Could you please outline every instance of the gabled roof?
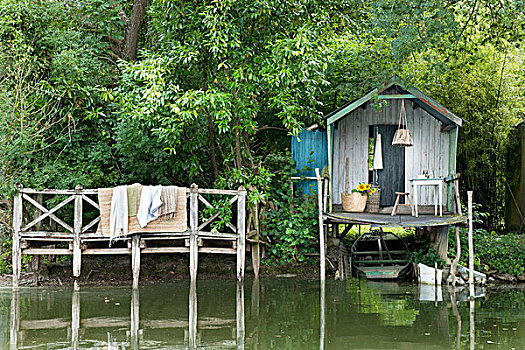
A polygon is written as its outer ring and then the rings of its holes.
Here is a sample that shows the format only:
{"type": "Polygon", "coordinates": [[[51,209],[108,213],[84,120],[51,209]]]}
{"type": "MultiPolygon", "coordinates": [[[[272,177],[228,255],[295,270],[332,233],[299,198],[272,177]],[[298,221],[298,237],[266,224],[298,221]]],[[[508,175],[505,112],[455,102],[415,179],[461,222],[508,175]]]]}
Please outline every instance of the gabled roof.
{"type": "Polygon", "coordinates": [[[398,77],[394,77],[381,86],[370,91],[362,97],[353,101],[347,103],[325,116],[327,120],[327,126],[339,120],[377,96],[388,98],[388,95],[381,95],[381,93],[391,88],[397,91],[400,95],[394,95],[398,98],[404,98],[409,99],[414,103],[442,122],[445,126],[454,125],[461,126],[464,120],[457,116],[440,104],[417,89],[413,87],[408,86],[403,80],[398,77]]]}

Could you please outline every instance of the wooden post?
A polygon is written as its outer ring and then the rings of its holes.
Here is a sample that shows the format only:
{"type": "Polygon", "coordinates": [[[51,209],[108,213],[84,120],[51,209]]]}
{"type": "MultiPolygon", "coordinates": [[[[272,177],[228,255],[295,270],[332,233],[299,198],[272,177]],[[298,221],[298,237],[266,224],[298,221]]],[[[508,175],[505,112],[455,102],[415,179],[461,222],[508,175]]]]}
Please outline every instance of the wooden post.
{"type": "Polygon", "coordinates": [[[19,193],[15,196],[14,200],[13,213],[13,229],[12,258],[13,280],[13,288],[17,288],[20,276],[21,270],[21,258],[20,237],[20,233],[21,229],[23,212],[22,193],[21,194],[22,188],[20,184],[19,189],[19,193]]]}
{"type": "Polygon", "coordinates": [[[325,239],[323,221],[322,187],[323,187],[322,183],[322,179],[319,173],[319,168],[315,168],[315,172],[317,180],[318,190],[318,205],[319,233],[320,255],[320,278],[323,282],[326,278],[325,261],[325,239]]]}
{"type": "Polygon", "coordinates": [[[188,331],[189,337],[189,349],[196,349],[198,344],[197,343],[197,320],[198,316],[197,309],[198,305],[197,304],[197,299],[196,280],[194,279],[190,280],[189,298],[189,327],[188,331]]]}
{"type": "MultiPolygon", "coordinates": [[[[38,277],[40,265],[40,255],[34,255],[31,257],[31,261],[33,276],[33,283],[36,287],[39,284],[38,277]]],[[[31,220],[36,220],[41,214],[42,216],[42,211],[38,208],[35,207],[34,210],[33,215],[33,219],[31,220]]],[[[42,220],[35,224],[35,228],[38,232],[43,230],[43,222],[42,220]]],[[[39,204],[43,204],[43,194],[37,194],[35,199],[39,204]]]]}
{"type": "Polygon", "coordinates": [[[131,321],[130,332],[131,348],[135,350],[135,349],[139,349],[139,309],[140,305],[139,296],[139,291],[136,287],[132,290],[131,303],[131,321]]]}
{"type": "Polygon", "coordinates": [[[238,189],[237,212],[237,233],[238,237],[237,246],[237,279],[240,281],[244,279],[245,261],[245,247],[246,233],[245,224],[246,208],[245,204],[246,198],[246,189],[242,186],[238,189]]]}
{"type": "Polygon", "coordinates": [[[75,278],[75,280],[80,276],[81,272],[81,247],[80,249],[81,242],[80,237],[82,229],[82,213],[83,209],[82,206],[83,202],[82,195],[82,185],[77,185],[75,189],[74,212],[74,227],[73,250],[73,275],[75,278]]]}
{"type": "Polygon", "coordinates": [[[80,295],[78,290],[74,290],[72,296],[72,312],[71,335],[71,339],[72,349],[77,349],[79,345],[79,339],[80,317],[80,295]]]}
{"type": "Polygon", "coordinates": [[[237,349],[244,350],[245,336],[245,324],[244,301],[244,286],[242,281],[238,281],[236,291],[236,341],[237,349]]]}
{"type": "Polygon", "coordinates": [[[197,230],[198,224],[198,187],[195,183],[190,186],[190,237],[189,241],[190,245],[190,276],[191,280],[195,280],[197,276],[198,262],[198,246],[197,242],[198,234],[197,230]]]}
{"type": "Polygon", "coordinates": [[[472,211],[473,191],[467,191],[468,201],[468,224],[469,228],[468,231],[469,267],[469,294],[471,299],[474,299],[474,258],[473,235],[473,218],[472,211]]]}
{"type": "Polygon", "coordinates": [[[12,294],[11,303],[10,329],[10,350],[18,350],[18,340],[20,324],[20,296],[17,290],[13,290],[12,294]]]}
{"type": "Polygon", "coordinates": [[[131,254],[132,262],[133,286],[133,289],[137,289],[139,285],[140,269],[141,252],[140,245],[140,234],[134,234],[132,237],[132,250],[131,254]]]}
{"type": "Polygon", "coordinates": [[[459,233],[459,228],[456,224],[455,228],[456,246],[456,256],[453,261],[451,265],[451,267],[452,285],[455,286],[456,284],[457,266],[459,262],[461,253],[461,245],[459,233]]]}
{"type": "Polygon", "coordinates": [[[329,180],[328,178],[324,178],[323,191],[324,189],[323,202],[323,209],[326,213],[327,210],[328,204],[328,192],[329,180]]]}

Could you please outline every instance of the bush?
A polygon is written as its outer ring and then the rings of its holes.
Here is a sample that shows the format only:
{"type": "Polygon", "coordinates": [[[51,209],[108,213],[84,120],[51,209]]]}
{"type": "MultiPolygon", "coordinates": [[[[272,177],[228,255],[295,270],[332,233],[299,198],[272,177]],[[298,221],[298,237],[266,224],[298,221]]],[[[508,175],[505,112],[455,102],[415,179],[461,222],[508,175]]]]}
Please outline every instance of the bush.
{"type": "Polygon", "coordinates": [[[277,203],[278,209],[269,211],[267,215],[267,227],[266,234],[270,241],[270,245],[268,252],[271,260],[289,263],[298,263],[305,262],[307,258],[306,254],[315,252],[315,247],[318,240],[317,235],[318,231],[317,224],[317,202],[315,197],[309,197],[291,199],[287,194],[283,194],[284,201],[277,203]]]}
{"type": "MultiPolygon", "coordinates": [[[[494,231],[489,232],[483,229],[474,229],[473,233],[474,247],[474,258],[475,269],[482,272],[490,272],[507,273],[514,276],[522,275],[525,271],[525,236],[513,233],[503,234],[499,234],[494,231]]],[[[460,264],[468,267],[468,229],[459,227],[461,248],[461,253],[460,264]]],[[[454,231],[451,230],[449,236],[449,255],[452,260],[456,255],[456,241],[454,231]]]]}

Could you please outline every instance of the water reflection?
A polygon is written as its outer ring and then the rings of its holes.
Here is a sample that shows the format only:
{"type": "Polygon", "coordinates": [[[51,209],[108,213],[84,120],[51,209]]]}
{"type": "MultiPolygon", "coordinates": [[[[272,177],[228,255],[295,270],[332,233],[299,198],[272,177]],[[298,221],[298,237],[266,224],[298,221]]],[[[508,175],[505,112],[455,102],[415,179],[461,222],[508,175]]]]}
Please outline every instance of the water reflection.
{"type": "Polygon", "coordinates": [[[144,287],[134,290],[127,288],[84,288],[79,291],[33,288],[16,291],[0,290],[0,326],[0,347],[14,349],[42,348],[53,349],[192,349],[200,348],[237,349],[313,349],[386,348],[477,349],[496,344],[501,348],[522,348],[525,343],[525,289],[517,287],[509,289],[476,291],[483,297],[468,301],[468,289],[435,288],[431,290],[407,284],[381,283],[359,280],[337,281],[257,280],[240,283],[233,281],[203,281],[192,282],[184,281],[168,285],[144,287]]]}

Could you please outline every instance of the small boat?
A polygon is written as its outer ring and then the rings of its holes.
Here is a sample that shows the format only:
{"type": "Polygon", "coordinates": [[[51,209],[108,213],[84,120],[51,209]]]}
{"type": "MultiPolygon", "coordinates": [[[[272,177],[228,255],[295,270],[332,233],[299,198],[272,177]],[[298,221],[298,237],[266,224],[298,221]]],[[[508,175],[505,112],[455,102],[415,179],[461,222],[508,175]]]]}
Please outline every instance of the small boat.
{"type": "Polygon", "coordinates": [[[410,269],[411,265],[407,259],[408,248],[405,242],[399,237],[391,232],[386,232],[380,227],[372,227],[370,231],[360,236],[351,247],[352,265],[359,275],[371,279],[400,279],[406,276],[410,269]]]}

